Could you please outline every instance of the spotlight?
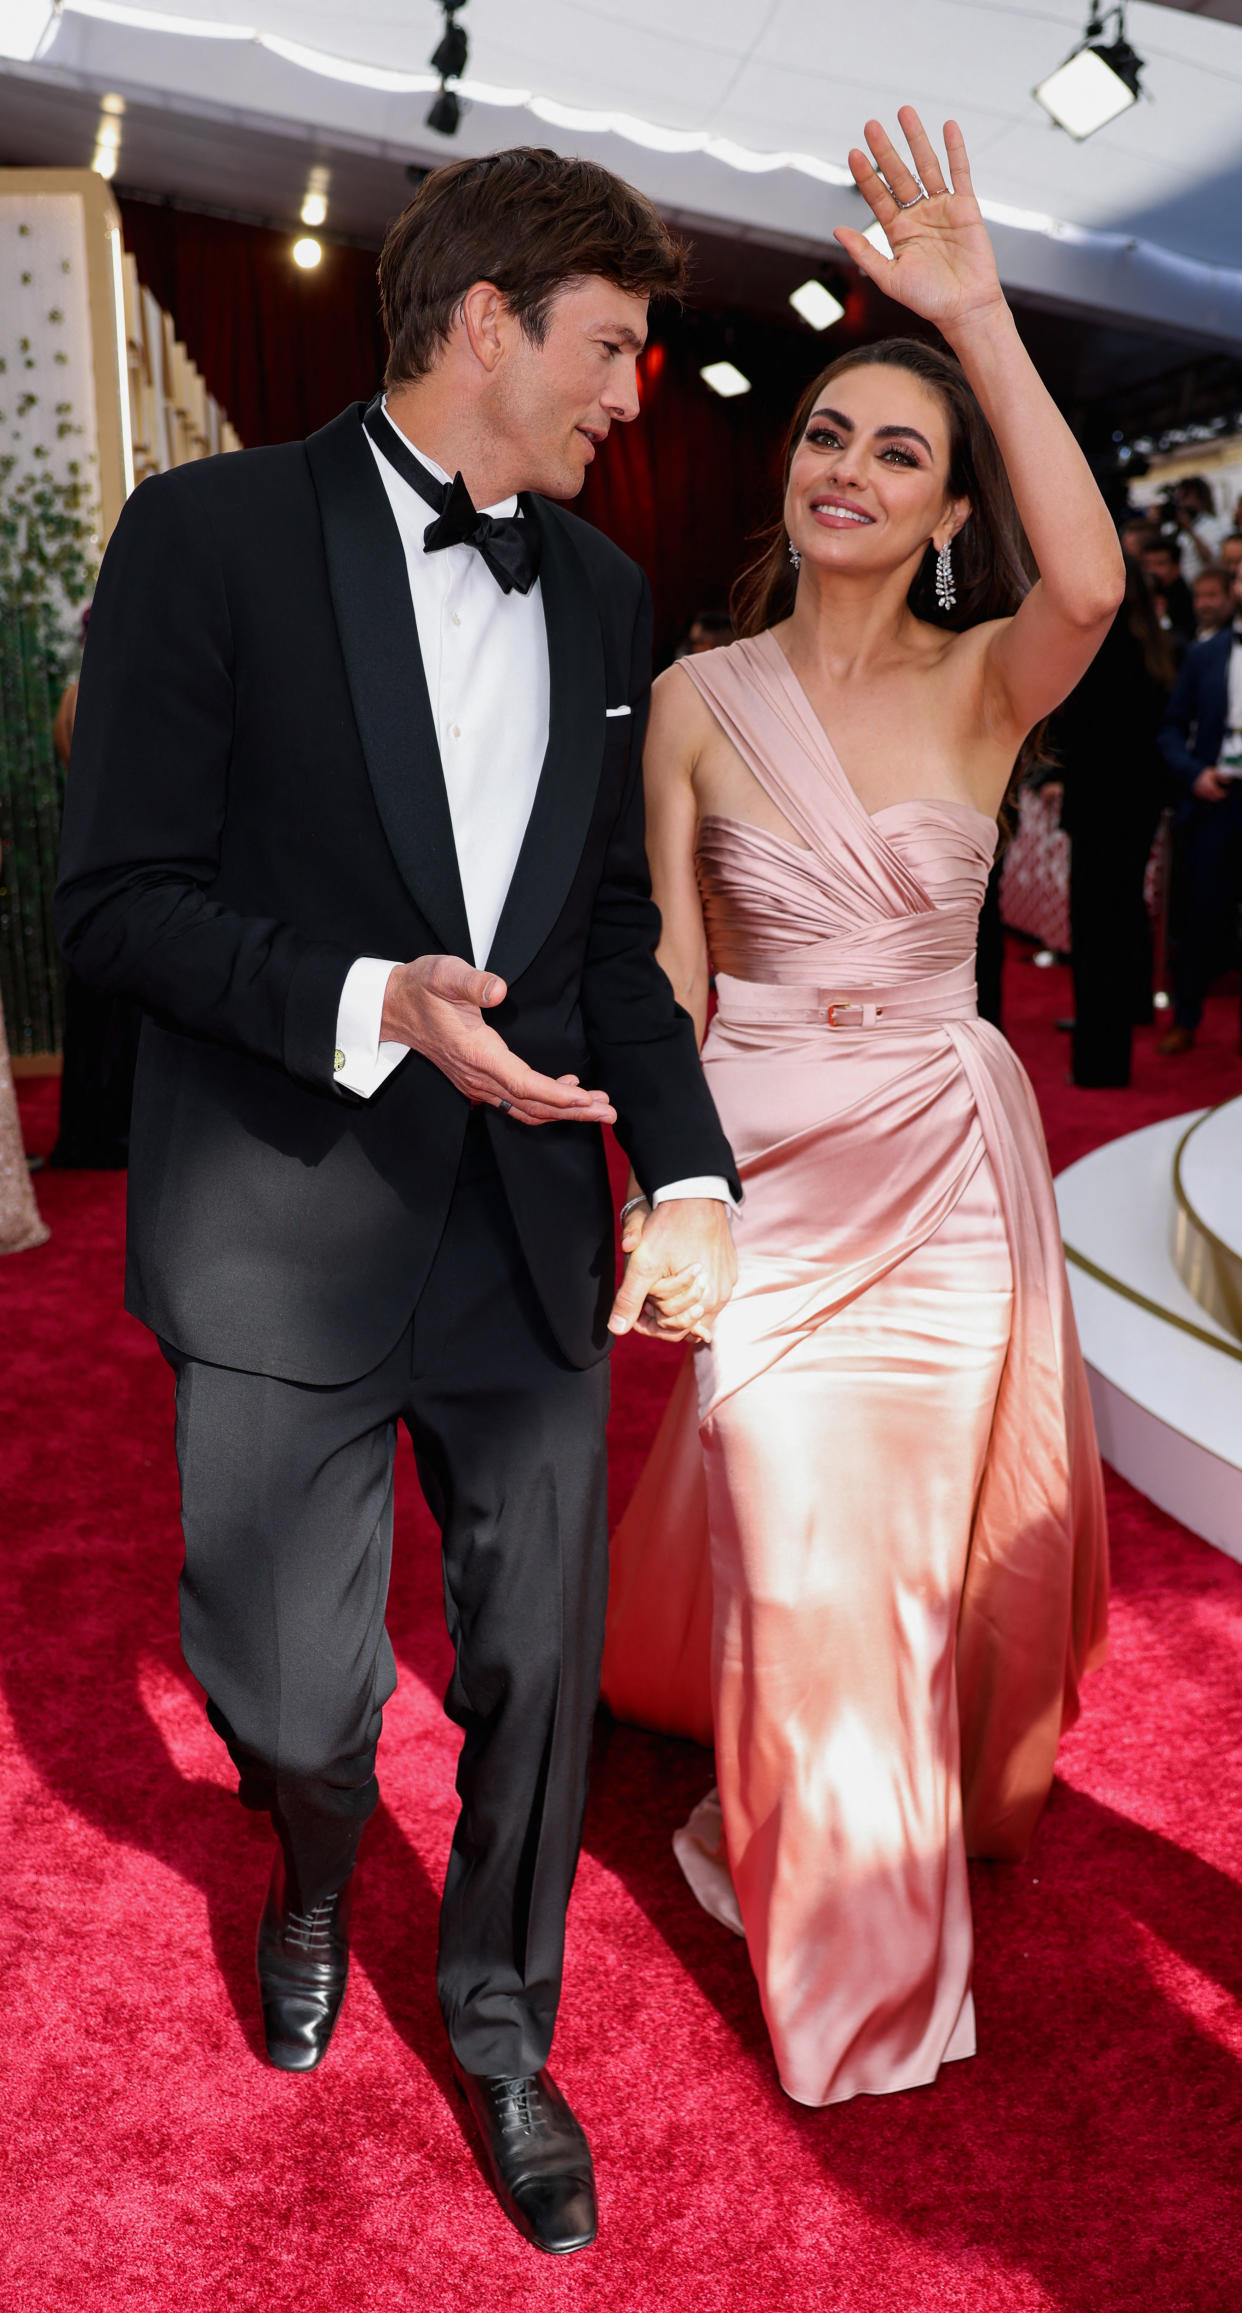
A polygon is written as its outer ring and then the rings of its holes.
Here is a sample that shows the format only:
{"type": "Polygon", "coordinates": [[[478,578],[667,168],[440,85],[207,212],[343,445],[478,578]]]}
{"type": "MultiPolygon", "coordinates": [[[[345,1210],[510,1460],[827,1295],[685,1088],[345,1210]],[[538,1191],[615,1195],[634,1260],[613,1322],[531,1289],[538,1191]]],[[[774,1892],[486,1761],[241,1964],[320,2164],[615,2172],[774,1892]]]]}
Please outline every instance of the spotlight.
{"type": "Polygon", "coordinates": [[[316,165],[311,169],[300,211],[301,222],[310,227],[322,227],[326,221],[328,204],[327,197],[330,181],[330,172],[326,166],[316,165]]]}
{"type": "Polygon", "coordinates": [[[1084,38],[1062,65],[1032,91],[1053,122],[1081,142],[1137,102],[1143,61],[1125,39],[1124,10],[1122,4],[1102,13],[1099,0],[1092,0],[1090,17],[1084,38]],[[1112,19],[1113,39],[1105,39],[1106,21],[1112,19]]]}
{"type": "Polygon", "coordinates": [[[456,21],[458,11],[466,0],[443,0],[444,30],[430,61],[432,69],[440,75],[440,88],[426,116],[426,126],[443,136],[453,136],[458,128],[462,109],[459,97],[449,85],[449,81],[459,81],[465,70],[468,57],[468,40],[466,32],[456,21]]]}
{"type": "Polygon", "coordinates": [[[845,310],[844,306],[819,279],[809,279],[790,293],[789,302],[809,326],[817,332],[822,332],[841,318],[845,310]]]}
{"type": "Polygon", "coordinates": [[[292,254],[295,264],[301,269],[311,271],[320,263],[322,256],[322,247],[319,241],[313,237],[307,236],[298,239],[293,245],[292,254]]]}
{"type": "Polygon", "coordinates": [[[700,368],[700,377],[712,391],[723,398],[731,398],[751,391],[751,382],[730,360],[720,360],[700,368]]]}
{"type": "Polygon", "coordinates": [[[452,137],[456,132],[460,122],[461,108],[457,95],[443,86],[433,101],[426,116],[425,125],[436,133],[452,137]]]}

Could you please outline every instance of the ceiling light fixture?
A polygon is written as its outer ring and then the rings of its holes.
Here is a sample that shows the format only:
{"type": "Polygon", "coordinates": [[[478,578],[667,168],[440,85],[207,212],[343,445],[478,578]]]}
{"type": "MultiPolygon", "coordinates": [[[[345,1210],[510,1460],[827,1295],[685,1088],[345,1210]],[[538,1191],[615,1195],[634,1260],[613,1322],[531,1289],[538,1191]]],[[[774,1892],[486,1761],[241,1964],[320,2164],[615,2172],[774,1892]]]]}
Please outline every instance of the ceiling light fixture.
{"type": "Polygon", "coordinates": [[[311,236],[298,238],[293,245],[292,254],[295,264],[301,269],[310,271],[319,265],[322,257],[322,246],[318,240],[311,236]]]}
{"type": "Polygon", "coordinates": [[[1091,0],[1091,14],[1084,38],[1064,62],[1032,92],[1054,123],[1081,142],[1138,102],[1143,61],[1125,39],[1124,5],[1102,11],[1099,0],[1091,0]],[[1106,25],[1111,21],[1114,37],[1106,38],[1106,25]]]}
{"type": "Polygon", "coordinates": [[[843,317],[845,306],[819,279],[810,278],[792,291],[789,296],[790,303],[811,329],[821,332],[843,317]]]}
{"type": "Polygon", "coordinates": [[[466,0],[443,0],[444,32],[430,60],[432,69],[440,75],[440,87],[426,116],[426,125],[436,133],[453,137],[459,125],[462,107],[456,87],[465,71],[469,50],[468,36],[457,20],[458,11],[466,0]]]}
{"type": "Polygon", "coordinates": [[[309,172],[306,191],[300,209],[300,221],[309,227],[322,227],[327,220],[327,196],[330,184],[330,170],[324,165],[315,165],[309,172]]]}
{"type": "Polygon", "coordinates": [[[751,381],[730,360],[719,360],[702,367],[699,373],[702,380],[715,393],[723,398],[732,398],[751,391],[751,381]]]}
{"type": "Polygon", "coordinates": [[[22,62],[36,61],[49,45],[59,25],[59,7],[54,7],[51,0],[9,0],[0,14],[0,56],[22,62]]]}

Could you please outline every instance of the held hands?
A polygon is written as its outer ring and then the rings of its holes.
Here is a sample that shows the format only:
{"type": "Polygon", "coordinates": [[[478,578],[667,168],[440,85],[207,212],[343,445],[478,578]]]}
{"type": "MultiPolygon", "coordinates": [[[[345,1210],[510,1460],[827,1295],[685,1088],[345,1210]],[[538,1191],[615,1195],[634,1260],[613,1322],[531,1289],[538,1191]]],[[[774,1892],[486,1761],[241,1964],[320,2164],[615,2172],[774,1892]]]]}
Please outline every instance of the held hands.
{"type": "Polygon", "coordinates": [[[384,1000],[380,1040],[406,1044],[432,1062],[471,1102],[493,1106],[505,1105],[515,1121],[530,1125],[559,1122],[611,1123],[616,1117],[605,1092],[584,1090],[574,1075],[552,1080],[525,1065],[483,1019],[483,1011],[502,1002],[507,992],[504,980],[452,956],[428,955],[393,969],[388,979],[384,1000]]]}
{"type": "Polygon", "coordinates": [[[621,1242],[627,1258],[624,1277],[615,1299],[608,1327],[617,1336],[633,1330],[664,1341],[710,1341],[715,1317],[729,1299],[736,1281],[737,1263],[726,1208],[718,1199],[672,1199],[656,1208],[637,1207],[628,1215],[621,1242]]]}
{"type": "Polygon", "coordinates": [[[946,336],[987,312],[1005,308],[991,244],[974,191],[962,130],[955,122],[945,123],[944,138],[951,184],[947,186],[937,153],[914,108],[905,106],[897,114],[915,166],[911,169],[878,120],[867,121],[864,132],[871,156],[856,147],[849,152],[849,163],[854,180],[885,232],[893,253],[888,260],[853,228],[838,228],[834,236],[884,294],[937,325],[946,336]]]}

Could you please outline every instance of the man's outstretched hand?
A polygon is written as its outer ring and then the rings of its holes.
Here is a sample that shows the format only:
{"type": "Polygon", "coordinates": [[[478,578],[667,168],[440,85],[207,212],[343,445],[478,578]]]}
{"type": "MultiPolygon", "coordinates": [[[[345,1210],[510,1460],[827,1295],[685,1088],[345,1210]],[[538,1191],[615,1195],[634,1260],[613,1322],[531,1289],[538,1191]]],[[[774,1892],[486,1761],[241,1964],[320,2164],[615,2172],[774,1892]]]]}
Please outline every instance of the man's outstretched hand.
{"type": "Polygon", "coordinates": [[[633,1329],[664,1341],[711,1340],[714,1320],[731,1295],[738,1271],[727,1209],[718,1199],[671,1199],[648,1212],[640,1208],[629,1215],[622,1241],[627,1257],[624,1278],[615,1298],[608,1328],[617,1336],[633,1329]]]}
{"type": "Polygon", "coordinates": [[[508,989],[502,978],[448,955],[428,955],[394,968],[388,978],[383,1005],[381,1040],[405,1044],[433,1062],[470,1101],[494,1107],[507,1102],[513,1119],[527,1125],[571,1121],[599,1124],[616,1120],[605,1091],[585,1091],[575,1075],[552,1080],[525,1065],[483,1017],[483,1011],[503,1002],[508,989]]]}

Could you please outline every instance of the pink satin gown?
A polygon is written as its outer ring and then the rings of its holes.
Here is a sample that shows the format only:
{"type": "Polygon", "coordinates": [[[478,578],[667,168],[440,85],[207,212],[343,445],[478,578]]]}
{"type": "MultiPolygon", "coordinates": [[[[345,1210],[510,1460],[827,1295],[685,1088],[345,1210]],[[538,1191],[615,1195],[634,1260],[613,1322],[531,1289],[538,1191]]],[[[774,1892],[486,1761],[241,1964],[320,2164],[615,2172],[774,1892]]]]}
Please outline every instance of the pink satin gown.
{"type": "Polygon", "coordinates": [[[995,846],[995,823],[960,803],[914,800],[866,813],[777,642],[766,634],[682,664],[797,841],[718,816],[700,822],[698,870],[719,1002],[703,1061],[745,1188],[736,1231],[740,1281],[708,1347],[689,1357],[615,1545],[603,1692],[618,1717],[715,1743],[720,1812],[697,1810],[677,1849],[700,1901],[745,1933],[783,2086],[809,2106],[929,2083],[944,2060],[974,2053],[967,1851],[1010,1858],[1023,1853],[1049,1789],[1060,1730],[1076,1715],[1079,1674],[1103,1655],[1108,1564],[1101,1474],[1040,1122],[1029,1083],[1006,1041],[975,1012],[976,920],[995,846]]]}

